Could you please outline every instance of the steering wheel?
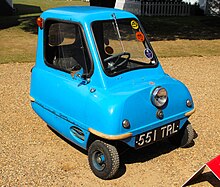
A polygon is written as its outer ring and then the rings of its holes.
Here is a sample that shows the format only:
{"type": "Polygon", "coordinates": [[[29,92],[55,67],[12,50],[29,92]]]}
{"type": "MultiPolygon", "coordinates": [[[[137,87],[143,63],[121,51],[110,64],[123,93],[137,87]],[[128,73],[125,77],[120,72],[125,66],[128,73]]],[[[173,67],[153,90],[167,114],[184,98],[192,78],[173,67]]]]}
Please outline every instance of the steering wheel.
{"type": "Polygon", "coordinates": [[[78,64],[74,65],[71,69],[71,71],[77,71],[81,69],[81,66],[78,64]]]}
{"type": "Polygon", "coordinates": [[[109,69],[114,70],[126,63],[127,63],[130,57],[130,53],[128,52],[121,52],[123,53],[116,54],[111,56],[104,59],[104,62],[108,62],[111,61],[116,58],[118,58],[114,61],[113,62],[113,64],[111,68],[109,69]],[[120,57],[121,57],[123,56],[127,56],[127,58],[126,58],[122,61],[121,62],[119,61],[120,57]]]}

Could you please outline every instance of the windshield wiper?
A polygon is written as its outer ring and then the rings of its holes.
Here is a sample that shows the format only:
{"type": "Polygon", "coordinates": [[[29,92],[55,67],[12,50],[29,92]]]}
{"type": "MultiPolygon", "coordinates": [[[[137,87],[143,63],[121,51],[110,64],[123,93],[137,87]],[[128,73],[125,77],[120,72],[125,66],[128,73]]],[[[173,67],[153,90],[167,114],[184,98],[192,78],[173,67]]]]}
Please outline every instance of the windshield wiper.
{"type": "Polygon", "coordinates": [[[121,46],[123,50],[124,53],[125,51],[125,50],[124,46],[122,42],[121,36],[117,22],[116,16],[114,12],[112,15],[112,16],[114,20],[116,29],[118,35],[118,39],[120,42],[121,46]]]}

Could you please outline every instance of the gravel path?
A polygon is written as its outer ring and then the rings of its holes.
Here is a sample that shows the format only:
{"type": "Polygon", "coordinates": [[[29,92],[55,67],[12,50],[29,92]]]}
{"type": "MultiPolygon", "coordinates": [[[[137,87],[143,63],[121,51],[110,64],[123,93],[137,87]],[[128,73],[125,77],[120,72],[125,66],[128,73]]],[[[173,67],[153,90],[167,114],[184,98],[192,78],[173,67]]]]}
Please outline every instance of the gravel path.
{"type": "MultiPolygon", "coordinates": [[[[164,186],[180,186],[198,169],[205,163],[216,156],[220,154],[220,101],[219,97],[220,91],[220,57],[192,57],[188,58],[162,58],[161,61],[164,68],[167,73],[185,83],[188,87],[194,99],[197,110],[190,120],[198,136],[195,140],[195,145],[190,148],[184,149],[180,148],[176,149],[166,142],[160,142],[135,152],[131,150],[124,155],[122,159],[125,164],[121,168],[119,177],[109,181],[104,181],[95,177],[90,170],[87,159],[87,155],[81,152],[67,143],[48,128],[46,124],[32,111],[28,98],[29,94],[30,70],[33,64],[6,64],[0,65],[0,144],[0,186],[104,186],[153,186],[157,187],[164,186]]],[[[201,176],[193,186],[220,186],[220,183],[208,171],[201,176]]]]}

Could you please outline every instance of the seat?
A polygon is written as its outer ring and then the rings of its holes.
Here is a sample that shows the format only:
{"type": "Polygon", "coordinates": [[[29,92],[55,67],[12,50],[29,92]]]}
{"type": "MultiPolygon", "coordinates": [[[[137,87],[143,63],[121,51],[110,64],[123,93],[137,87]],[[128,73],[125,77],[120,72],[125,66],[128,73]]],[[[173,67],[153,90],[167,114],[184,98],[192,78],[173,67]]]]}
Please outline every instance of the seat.
{"type": "Polygon", "coordinates": [[[73,70],[73,66],[74,67],[79,64],[77,62],[73,57],[68,57],[66,58],[60,58],[54,59],[53,64],[60,69],[67,71],[69,71],[69,72],[73,70]]]}

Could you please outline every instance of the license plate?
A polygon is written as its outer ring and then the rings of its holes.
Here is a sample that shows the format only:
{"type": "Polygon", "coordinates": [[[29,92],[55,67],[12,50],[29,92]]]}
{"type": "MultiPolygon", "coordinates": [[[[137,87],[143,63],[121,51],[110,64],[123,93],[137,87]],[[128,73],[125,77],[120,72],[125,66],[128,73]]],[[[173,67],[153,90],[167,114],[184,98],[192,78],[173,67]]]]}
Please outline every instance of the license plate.
{"type": "Polygon", "coordinates": [[[170,136],[178,132],[179,128],[179,121],[174,121],[176,122],[173,122],[164,126],[151,130],[141,134],[137,135],[135,139],[135,147],[137,148],[148,145],[165,138],[170,136]]]}

